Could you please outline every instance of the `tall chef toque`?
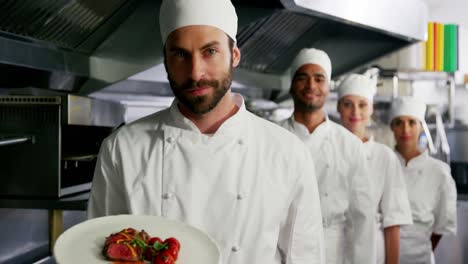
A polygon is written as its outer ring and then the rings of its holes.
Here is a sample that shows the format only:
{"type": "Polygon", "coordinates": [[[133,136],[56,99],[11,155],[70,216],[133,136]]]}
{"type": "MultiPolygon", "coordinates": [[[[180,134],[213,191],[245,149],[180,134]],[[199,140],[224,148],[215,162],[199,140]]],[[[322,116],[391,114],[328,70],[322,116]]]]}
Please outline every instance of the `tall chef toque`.
{"type": "Polygon", "coordinates": [[[160,21],[160,30],[163,43],[165,43],[170,33],[177,29],[187,26],[196,25],[203,25],[212,26],[221,29],[236,42],[237,26],[238,19],[235,9],[230,0],[163,0],[160,10],[159,23],[160,21]]]}
{"type": "Polygon", "coordinates": [[[354,95],[361,96],[367,98],[371,103],[373,100],[373,98],[376,92],[376,81],[366,76],[358,74],[353,73],[346,77],[338,87],[338,98],[340,99],[345,96],[350,95],[354,95]]]}
{"type": "Polygon", "coordinates": [[[392,104],[390,114],[390,122],[392,122],[394,118],[401,116],[409,116],[417,118],[420,122],[424,123],[425,119],[426,105],[422,102],[413,97],[407,96],[404,96],[395,98],[392,104]]]}
{"type": "Polygon", "coordinates": [[[291,70],[290,74],[291,76],[291,80],[293,79],[296,72],[301,66],[308,64],[315,64],[321,66],[325,73],[328,81],[330,83],[332,70],[331,61],[328,55],[323,51],[318,49],[312,48],[306,48],[301,50],[295,58],[291,66],[291,70]]]}

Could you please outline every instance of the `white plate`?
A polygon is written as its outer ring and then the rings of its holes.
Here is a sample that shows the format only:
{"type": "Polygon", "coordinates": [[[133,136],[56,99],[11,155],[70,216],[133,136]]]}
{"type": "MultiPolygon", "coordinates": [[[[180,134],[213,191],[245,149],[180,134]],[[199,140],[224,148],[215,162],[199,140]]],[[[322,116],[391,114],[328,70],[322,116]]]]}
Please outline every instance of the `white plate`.
{"type": "Polygon", "coordinates": [[[169,237],[174,237],[178,239],[181,245],[177,264],[191,264],[195,263],[214,264],[220,263],[220,254],[219,249],[214,241],[207,235],[203,232],[191,226],[177,221],[171,220],[156,216],[120,215],[115,216],[108,216],[89,220],[74,226],[62,234],[58,239],[54,247],[54,255],[58,264],[89,264],[112,263],[103,257],[101,253],[106,237],[113,233],[118,232],[125,228],[134,228],[138,230],[144,229],[151,236],[157,236],[164,240],[169,237]]]}

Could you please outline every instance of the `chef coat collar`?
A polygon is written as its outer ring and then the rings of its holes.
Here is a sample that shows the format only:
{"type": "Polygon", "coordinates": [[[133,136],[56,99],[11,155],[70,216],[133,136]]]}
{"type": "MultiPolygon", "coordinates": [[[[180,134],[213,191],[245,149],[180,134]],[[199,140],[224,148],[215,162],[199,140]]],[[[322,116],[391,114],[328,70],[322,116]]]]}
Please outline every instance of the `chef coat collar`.
{"type": "Polygon", "coordinates": [[[419,155],[410,160],[406,166],[405,167],[405,163],[406,163],[404,158],[395,148],[395,152],[400,161],[403,166],[404,167],[408,168],[417,167],[426,160],[429,156],[429,154],[427,149],[425,150],[419,155]]]}
{"type": "MultiPolygon", "coordinates": [[[[242,130],[242,124],[245,124],[244,119],[247,111],[245,107],[244,98],[239,94],[235,93],[231,93],[233,101],[239,108],[237,112],[223,123],[215,133],[213,136],[232,132],[234,130],[242,130]]],[[[170,125],[174,126],[181,129],[190,131],[200,133],[200,131],[196,125],[189,119],[184,116],[180,111],[178,105],[179,100],[175,99],[170,107],[170,117],[171,117],[169,121],[170,125]]]]}
{"type": "Polygon", "coordinates": [[[326,112],[325,115],[325,121],[320,124],[312,133],[309,133],[309,131],[305,125],[296,121],[293,114],[288,121],[295,132],[296,135],[303,140],[313,138],[313,140],[317,140],[320,141],[328,137],[329,135],[330,125],[330,121],[326,112]]]}
{"type": "MultiPolygon", "coordinates": [[[[364,145],[368,143],[371,144],[375,142],[374,136],[372,135],[370,136],[369,136],[368,140],[365,142],[363,142],[364,145]]],[[[360,140],[362,141],[361,138],[360,140]]]]}

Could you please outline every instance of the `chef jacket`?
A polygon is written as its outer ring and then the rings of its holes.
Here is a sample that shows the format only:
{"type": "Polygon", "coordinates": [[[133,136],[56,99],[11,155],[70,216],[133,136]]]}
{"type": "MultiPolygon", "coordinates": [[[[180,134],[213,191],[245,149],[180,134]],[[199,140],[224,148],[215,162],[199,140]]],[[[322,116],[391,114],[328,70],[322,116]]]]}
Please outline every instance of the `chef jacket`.
{"type": "Polygon", "coordinates": [[[293,116],[279,124],[297,135],[305,144],[310,151],[315,162],[323,219],[326,260],[330,264],[352,263],[356,264],[375,263],[375,214],[371,183],[366,167],[366,159],[362,142],[354,135],[341,126],[329,120],[328,116],[311,134],[303,124],[296,122],[293,116]]]}
{"type": "Polygon", "coordinates": [[[399,160],[393,151],[388,147],[380,143],[375,142],[371,137],[364,145],[367,161],[368,170],[373,184],[374,201],[377,201],[376,216],[376,247],[377,263],[381,264],[385,264],[385,249],[384,228],[399,225],[397,226],[412,224],[412,217],[402,168],[399,160]]]}
{"type": "Polygon", "coordinates": [[[170,108],[143,118],[125,126],[116,131],[103,142],[96,167],[87,215],[91,218],[107,215],[127,214],[146,215],[156,215],[185,222],[202,230],[214,239],[220,248],[223,263],[237,264],[256,263],[282,263],[295,264],[324,263],[323,234],[320,206],[313,161],[308,151],[298,139],[275,124],[260,118],[247,111],[241,95],[233,94],[233,98],[239,108],[238,112],[223,123],[213,135],[203,135],[192,122],[181,114],[175,100],[170,108]]]}
{"type": "Polygon", "coordinates": [[[418,156],[412,159],[405,165],[405,160],[397,151],[397,154],[403,167],[410,205],[414,224],[402,227],[400,233],[401,240],[400,247],[400,264],[422,264],[433,263],[432,247],[431,238],[432,233],[443,235],[456,233],[457,220],[456,215],[456,199],[457,193],[454,181],[450,173],[450,167],[446,164],[429,156],[426,150],[418,156]]]}

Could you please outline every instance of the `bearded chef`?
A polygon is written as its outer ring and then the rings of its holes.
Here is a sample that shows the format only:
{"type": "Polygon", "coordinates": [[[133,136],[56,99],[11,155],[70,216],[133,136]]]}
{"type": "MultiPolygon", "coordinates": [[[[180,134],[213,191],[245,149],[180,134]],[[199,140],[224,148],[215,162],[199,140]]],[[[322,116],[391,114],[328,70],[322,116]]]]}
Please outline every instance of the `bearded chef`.
{"type": "Polygon", "coordinates": [[[302,49],[294,60],[291,67],[291,84],[290,93],[294,102],[294,113],[290,118],[284,121],[281,125],[298,136],[305,144],[314,158],[319,189],[323,219],[326,259],[328,263],[333,264],[352,263],[356,264],[375,263],[374,246],[375,223],[374,208],[372,197],[371,181],[366,168],[366,160],[363,145],[358,138],[341,126],[329,120],[323,108],[328,95],[331,76],[331,60],[323,50],[313,49],[302,49]]]}
{"type": "Polygon", "coordinates": [[[412,217],[405,184],[403,172],[400,162],[395,154],[391,149],[384,145],[376,142],[369,135],[366,126],[370,120],[373,110],[373,98],[376,91],[376,80],[370,78],[364,75],[356,74],[351,74],[343,80],[338,88],[338,102],[337,109],[340,114],[341,120],[341,124],[360,139],[364,144],[367,160],[367,166],[372,180],[376,204],[375,212],[376,216],[376,247],[377,259],[376,263],[381,264],[399,264],[400,226],[412,224],[412,217]]]}
{"type": "Polygon", "coordinates": [[[424,118],[426,109],[426,105],[413,97],[404,96],[395,99],[392,105],[390,116],[391,126],[396,142],[395,150],[403,167],[414,224],[401,227],[401,243],[400,264],[423,264],[434,263],[433,252],[437,246],[442,236],[456,233],[456,197],[457,193],[454,181],[450,173],[450,167],[441,161],[430,157],[427,150],[421,152],[418,147],[419,137],[423,130],[424,118]]]}
{"type": "Polygon", "coordinates": [[[295,136],[272,123],[259,118],[247,111],[242,96],[231,92],[230,88],[233,68],[239,64],[240,51],[236,44],[237,16],[234,8],[229,0],[164,0],[160,10],[161,37],[164,43],[164,61],[170,85],[176,98],[170,108],[143,118],[120,128],[103,142],[95,172],[88,212],[89,218],[120,214],[156,215],[179,220],[199,228],[211,236],[220,247],[223,263],[237,264],[256,263],[324,263],[321,212],[313,161],[308,151],[295,136]]]}

